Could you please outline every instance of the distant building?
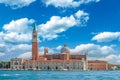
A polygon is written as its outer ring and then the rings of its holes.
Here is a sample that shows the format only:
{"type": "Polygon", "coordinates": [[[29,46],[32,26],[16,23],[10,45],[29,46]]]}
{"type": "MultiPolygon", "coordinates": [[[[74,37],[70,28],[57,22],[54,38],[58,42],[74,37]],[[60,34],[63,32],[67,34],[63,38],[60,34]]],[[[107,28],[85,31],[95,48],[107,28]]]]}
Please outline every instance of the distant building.
{"type": "Polygon", "coordinates": [[[64,45],[64,46],[61,50],[59,54],[49,54],[49,52],[47,48],[44,49],[44,55],[39,55],[38,52],[38,34],[37,29],[35,24],[34,27],[32,35],[32,59],[30,60],[26,60],[19,58],[12,58],[10,62],[11,65],[10,66],[11,70],[87,70],[88,66],[87,65],[87,54],[75,54],[71,53],[69,47],[68,49],[67,45],[64,45]]]}
{"type": "Polygon", "coordinates": [[[10,62],[10,68],[13,70],[19,70],[24,69],[24,65],[23,65],[25,61],[24,59],[18,58],[12,58],[10,62]]]}
{"type": "Polygon", "coordinates": [[[106,61],[96,60],[88,60],[88,70],[108,70],[108,63],[106,61]]]}
{"type": "Polygon", "coordinates": [[[108,69],[111,70],[120,70],[120,65],[116,64],[108,64],[108,69]]]}

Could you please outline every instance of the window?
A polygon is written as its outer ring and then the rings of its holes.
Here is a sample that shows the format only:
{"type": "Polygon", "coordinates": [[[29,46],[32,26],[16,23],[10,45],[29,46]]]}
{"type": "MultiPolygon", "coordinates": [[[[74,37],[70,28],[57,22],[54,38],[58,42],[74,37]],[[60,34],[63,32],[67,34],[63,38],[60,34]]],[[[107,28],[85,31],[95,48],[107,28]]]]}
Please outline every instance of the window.
{"type": "Polygon", "coordinates": [[[57,65],[56,67],[56,71],[58,69],[57,65]]]}
{"type": "Polygon", "coordinates": [[[14,64],[14,65],[18,65],[18,64],[17,60],[14,64]]]}

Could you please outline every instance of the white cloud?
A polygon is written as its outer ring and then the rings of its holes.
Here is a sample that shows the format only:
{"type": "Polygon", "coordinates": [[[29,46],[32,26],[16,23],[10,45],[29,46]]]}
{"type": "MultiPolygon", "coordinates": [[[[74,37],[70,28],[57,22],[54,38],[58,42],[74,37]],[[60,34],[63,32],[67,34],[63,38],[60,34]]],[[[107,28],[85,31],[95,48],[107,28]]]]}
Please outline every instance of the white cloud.
{"type": "Polygon", "coordinates": [[[72,27],[80,25],[78,26],[81,26],[87,22],[89,18],[88,15],[88,13],[83,12],[85,11],[80,11],[80,10],[74,14],[69,16],[70,17],[65,16],[67,17],[52,16],[50,19],[50,21],[48,21],[44,24],[40,24],[39,27],[39,31],[41,31],[39,34],[45,39],[51,40],[51,39],[59,37],[58,36],[58,34],[63,32],[72,27]]]}
{"type": "Polygon", "coordinates": [[[18,58],[29,59],[32,57],[32,53],[30,52],[25,52],[27,53],[20,54],[18,57],[18,58]]]}
{"type": "Polygon", "coordinates": [[[0,44],[0,47],[4,47],[6,45],[4,44],[0,44]]]}
{"type": "Polygon", "coordinates": [[[61,50],[63,46],[60,45],[55,48],[60,51],[61,50]]]}
{"type": "Polygon", "coordinates": [[[19,45],[15,45],[8,50],[11,52],[17,52],[15,51],[22,52],[31,51],[32,47],[31,49],[32,46],[27,44],[17,44],[19,45]]]}
{"type": "Polygon", "coordinates": [[[8,32],[12,32],[25,33],[31,30],[31,23],[32,25],[34,21],[35,20],[26,18],[22,18],[17,20],[12,20],[9,24],[5,24],[3,27],[3,29],[7,31],[8,32]]]}
{"type": "Polygon", "coordinates": [[[20,44],[16,44],[2,43],[4,44],[0,44],[0,61],[3,60],[10,60],[10,58],[15,58],[20,54],[22,54],[26,52],[31,52],[32,48],[31,49],[32,46],[28,44],[22,44],[18,43],[20,44]]]}
{"type": "Polygon", "coordinates": [[[0,52],[3,53],[7,54],[8,55],[18,54],[23,53],[29,51],[31,51],[32,47],[31,49],[32,46],[28,44],[14,44],[2,43],[4,44],[0,44],[0,52]]]}
{"type": "Polygon", "coordinates": [[[61,7],[65,8],[70,7],[77,7],[83,4],[86,4],[92,2],[99,2],[101,0],[77,0],[79,1],[71,0],[42,0],[42,2],[46,4],[48,7],[48,5],[52,5],[56,7],[61,7]]]}
{"type": "Polygon", "coordinates": [[[120,54],[112,54],[106,57],[105,56],[105,60],[113,64],[120,64],[120,54]]]}
{"type": "Polygon", "coordinates": [[[0,35],[0,36],[4,36],[3,35],[5,36],[1,38],[7,42],[12,43],[16,43],[21,42],[19,43],[23,42],[27,42],[31,40],[31,35],[29,34],[22,34],[11,32],[6,34],[0,35]]]}
{"type": "Polygon", "coordinates": [[[1,58],[5,60],[9,60],[10,58],[15,57],[19,54],[24,53],[28,51],[31,51],[31,45],[29,45],[30,40],[31,42],[32,33],[31,35],[32,31],[32,25],[34,22],[34,20],[32,19],[24,18],[20,18],[22,19],[14,20],[13,20],[9,23],[4,25],[3,28],[3,29],[0,33],[0,43],[1,41],[0,48],[0,52],[3,53],[4,53],[4,59],[2,56],[1,58]]]}
{"type": "MultiPolygon", "coordinates": [[[[78,11],[74,14],[69,16],[69,17],[52,16],[50,19],[50,21],[48,21],[44,24],[39,24],[38,26],[38,30],[39,36],[43,38],[44,39],[50,40],[58,37],[58,34],[63,32],[72,27],[76,26],[80,25],[78,26],[83,26],[88,21],[89,17],[88,18],[88,13],[83,12],[85,11],[80,11],[80,10],[78,11]]],[[[7,42],[12,42],[10,43],[18,42],[16,43],[20,42],[22,43],[23,42],[29,42],[31,39],[32,26],[31,26],[34,22],[34,20],[32,19],[24,18],[20,18],[22,19],[14,20],[13,20],[9,23],[4,25],[3,27],[3,31],[1,32],[0,33],[0,40],[6,41],[7,42]]]]}
{"type": "Polygon", "coordinates": [[[100,49],[103,55],[104,54],[114,54],[114,52],[115,52],[113,48],[109,46],[102,46],[104,47],[100,47],[102,48],[100,49]]]}
{"type": "Polygon", "coordinates": [[[81,44],[77,46],[73,49],[71,49],[71,51],[73,54],[76,53],[81,53],[79,54],[86,53],[87,51],[88,55],[88,59],[91,60],[104,60],[109,62],[107,63],[118,64],[120,63],[120,54],[118,54],[120,51],[115,48],[119,46],[116,46],[116,47],[112,45],[110,46],[102,46],[95,44],[89,43],[87,44],[81,44]]]}
{"type": "Polygon", "coordinates": [[[94,44],[89,43],[87,44],[82,44],[77,46],[73,49],[70,50],[74,53],[88,53],[89,57],[97,57],[95,58],[100,57],[104,57],[115,52],[113,48],[108,46],[102,46],[94,44]]]}
{"type": "Polygon", "coordinates": [[[119,40],[120,38],[120,32],[103,32],[101,33],[100,33],[93,37],[92,40],[97,40],[97,42],[109,42],[115,40],[119,40]]]}
{"type": "Polygon", "coordinates": [[[0,0],[0,3],[2,3],[6,5],[6,6],[10,6],[12,9],[16,9],[21,8],[27,6],[36,1],[37,0],[0,0]]]}
{"type": "Polygon", "coordinates": [[[31,19],[30,20],[26,18],[22,18],[14,21],[13,19],[9,24],[5,24],[3,27],[3,31],[1,32],[0,33],[0,41],[3,41],[13,43],[15,43],[22,42],[20,43],[25,42],[29,42],[31,39],[32,26],[30,25],[32,25],[34,21],[35,20],[31,19]]]}
{"type": "Polygon", "coordinates": [[[4,56],[5,54],[6,53],[1,53],[0,51],[0,57],[4,56]]]}
{"type": "MultiPolygon", "coordinates": [[[[30,52],[31,50],[31,45],[28,45],[30,42],[32,38],[32,25],[34,22],[34,20],[32,19],[24,18],[20,18],[22,19],[14,20],[13,20],[7,24],[3,25],[3,31],[0,32],[0,41],[2,42],[0,46],[0,51],[8,55],[8,53],[10,57],[11,56],[10,54],[14,55],[12,56],[14,57],[18,55],[19,54],[25,53],[26,52],[30,52]]],[[[75,14],[74,14],[68,17],[66,16],[67,17],[52,16],[50,20],[51,21],[47,21],[46,24],[40,24],[38,27],[39,30],[38,31],[40,35],[38,35],[44,39],[48,39],[47,40],[56,38],[57,36],[58,38],[58,34],[74,26],[81,25],[82,25],[82,23],[81,19],[85,19],[87,23],[86,17],[88,20],[88,14],[84,12],[79,10],[80,11],[77,11],[82,13],[77,15],[75,14]],[[79,17],[80,16],[82,17],[79,17]]],[[[51,53],[55,52],[53,50],[48,48],[50,53],[51,53]]]]}
{"type": "Polygon", "coordinates": [[[0,46],[0,51],[1,53],[5,53],[5,52],[7,49],[5,44],[3,43],[1,43],[0,46]]]}
{"type": "Polygon", "coordinates": [[[109,62],[110,63],[115,64],[119,64],[120,60],[120,55],[115,53],[117,53],[117,50],[115,49],[111,46],[102,46],[95,44],[89,43],[87,44],[81,44],[77,46],[73,49],[71,49],[71,51],[74,55],[74,53],[78,53],[83,54],[84,53],[88,53],[88,59],[91,60],[105,60],[109,62]]]}

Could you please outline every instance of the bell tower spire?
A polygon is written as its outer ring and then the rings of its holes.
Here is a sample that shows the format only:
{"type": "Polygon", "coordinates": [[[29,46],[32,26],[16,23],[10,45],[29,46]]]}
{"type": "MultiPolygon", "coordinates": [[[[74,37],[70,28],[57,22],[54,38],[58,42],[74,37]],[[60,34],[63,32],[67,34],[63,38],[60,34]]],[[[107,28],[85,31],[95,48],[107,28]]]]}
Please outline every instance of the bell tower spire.
{"type": "Polygon", "coordinates": [[[38,33],[36,23],[34,23],[34,25],[32,35],[32,60],[37,60],[39,56],[38,53],[38,33]]]}
{"type": "Polygon", "coordinates": [[[33,30],[37,31],[36,23],[35,21],[33,30]]]}

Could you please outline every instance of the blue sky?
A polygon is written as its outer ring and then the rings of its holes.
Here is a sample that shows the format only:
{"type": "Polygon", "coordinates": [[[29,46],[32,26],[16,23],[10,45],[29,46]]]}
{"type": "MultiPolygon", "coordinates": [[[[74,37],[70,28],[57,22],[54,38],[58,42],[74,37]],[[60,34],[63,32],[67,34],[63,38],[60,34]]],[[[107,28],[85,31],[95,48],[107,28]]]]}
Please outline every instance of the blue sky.
{"type": "Polygon", "coordinates": [[[31,57],[31,36],[33,25],[33,24],[36,20],[37,24],[39,37],[39,53],[42,54],[43,52],[44,46],[48,48],[50,53],[54,52],[58,54],[60,50],[63,45],[63,44],[67,44],[70,49],[72,53],[83,53],[88,52],[89,58],[90,59],[100,59],[108,61],[111,63],[114,63],[119,64],[120,62],[120,27],[119,20],[120,22],[120,4],[119,6],[120,1],[118,0],[62,0],[64,1],[58,0],[16,0],[0,0],[0,53],[0,61],[7,60],[8,60],[15,57],[26,58],[31,57]]]}

